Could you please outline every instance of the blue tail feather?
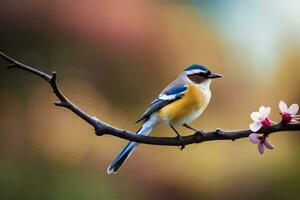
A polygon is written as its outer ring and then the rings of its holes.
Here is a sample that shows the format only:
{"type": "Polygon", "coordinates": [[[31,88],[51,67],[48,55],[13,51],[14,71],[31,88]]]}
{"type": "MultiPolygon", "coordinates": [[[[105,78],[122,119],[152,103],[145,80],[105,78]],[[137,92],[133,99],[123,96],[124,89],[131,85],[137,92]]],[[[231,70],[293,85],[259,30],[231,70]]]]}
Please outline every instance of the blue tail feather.
{"type": "Polygon", "coordinates": [[[110,174],[116,172],[121,166],[129,156],[130,154],[133,150],[137,144],[136,142],[129,142],[121,151],[112,162],[110,165],[107,170],[108,174],[110,174]]]}
{"type": "MultiPolygon", "coordinates": [[[[122,165],[132,153],[136,148],[139,144],[139,143],[131,141],[125,146],[108,167],[107,172],[109,174],[116,173],[122,165]]],[[[151,121],[147,121],[149,122],[145,122],[143,126],[137,131],[137,134],[146,135],[147,135],[151,132],[153,127],[153,122],[151,121]]]]}
{"type": "Polygon", "coordinates": [[[135,148],[138,144],[135,142],[129,142],[121,151],[112,162],[108,168],[107,171],[108,174],[115,173],[122,165],[130,155],[135,148]]]}

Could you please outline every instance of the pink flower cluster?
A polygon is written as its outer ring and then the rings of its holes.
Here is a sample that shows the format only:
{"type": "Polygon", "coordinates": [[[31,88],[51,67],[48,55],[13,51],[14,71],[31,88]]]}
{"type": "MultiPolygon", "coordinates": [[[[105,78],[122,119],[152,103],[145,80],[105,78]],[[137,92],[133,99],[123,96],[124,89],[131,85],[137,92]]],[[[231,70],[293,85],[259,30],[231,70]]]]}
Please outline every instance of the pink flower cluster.
{"type": "Polygon", "coordinates": [[[268,137],[267,137],[263,135],[264,136],[259,136],[258,134],[254,133],[253,133],[249,135],[249,139],[252,143],[257,144],[258,144],[258,150],[261,155],[262,153],[263,155],[264,151],[265,146],[266,148],[271,150],[274,149],[274,146],[269,142],[268,137]]]}
{"type": "MultiPolygon", "coordinates": [[[[268,149],[274,149],[274,146],[269,142],[268,138],[268,134],[265,134],[261,136],[256,133],[255,132],[259,131],[263,126],[263,128],[267,128],[270,126],[274,123],[269,117],[269,116],[271,112],[271,108],[269,107],[261,106],[258,112],[252,112],[250,116],[253,121],[249,126],[250,129],[253,133],[249,135],[249,139],[252,143],[257,144],[258,144],[258,150],[260,154],[264,153],[265,146],[268,149]]],[[[300,119],[300,116],[295,114],[297,114],[299,110],[299,105],[297,104],[292,104],[289,108],[286,103],[282,101],[280,101],[279,105],[280,113],[281,117],[282,115],[282,123],[286,123],[295,122],[300,119]]]]}

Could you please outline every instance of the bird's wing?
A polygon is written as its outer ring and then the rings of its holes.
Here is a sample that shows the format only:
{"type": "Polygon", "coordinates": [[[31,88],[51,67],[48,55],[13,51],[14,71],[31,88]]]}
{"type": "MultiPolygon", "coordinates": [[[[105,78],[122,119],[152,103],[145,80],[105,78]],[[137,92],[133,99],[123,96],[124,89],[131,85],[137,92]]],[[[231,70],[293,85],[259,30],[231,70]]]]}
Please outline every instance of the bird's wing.
{"type": "Polygon", "coordinates": [[[175,85],[165,90],[150,104],[144,113],[136,123],[146,119],[153,113],[167,105],[181,98],[187,90],[188,89],[188,85],[184,84],[179,84],[181,85],[175,85]]]}

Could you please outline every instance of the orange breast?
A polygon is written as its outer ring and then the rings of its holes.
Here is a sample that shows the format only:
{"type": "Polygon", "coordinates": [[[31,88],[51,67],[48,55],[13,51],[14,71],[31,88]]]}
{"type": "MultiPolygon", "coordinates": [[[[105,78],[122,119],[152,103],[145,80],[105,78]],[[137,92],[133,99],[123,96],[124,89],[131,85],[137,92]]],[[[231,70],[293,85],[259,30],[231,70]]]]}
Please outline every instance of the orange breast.
{"type": "Polygon", "coordinates": [[[158,115],[160,119],[165,120],[167,120],[173,123],[175,123],[199,110],[200,108],[203,104],[204,100],[204,96],[202,92],[197,88],[189,83],[189,85],[188,89],[182,98],[164,107],[158,111],[158,115]]]}

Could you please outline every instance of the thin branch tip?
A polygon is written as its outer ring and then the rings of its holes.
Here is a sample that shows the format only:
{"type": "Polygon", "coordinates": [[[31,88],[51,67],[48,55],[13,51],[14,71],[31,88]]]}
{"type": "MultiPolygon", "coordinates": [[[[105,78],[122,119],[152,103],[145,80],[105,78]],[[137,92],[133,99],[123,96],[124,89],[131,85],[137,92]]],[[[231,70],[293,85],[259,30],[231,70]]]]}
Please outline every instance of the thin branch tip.
{"type": "Polygon", "coordinates": [[[62,107],[66,107],[66,103],[62,102],[55,102],[54,105],[57,106],[62,107]]]}
{"type": "Polygon", "coordinates": [[[3,66],[8,69],[15,67],[17,65],[14,63],[13,63],[3,66]]]}
{"type": "Polygon", "coordinates": [[[53,71],[52,74],[50,81],[50,83],[55,84],[56,83],[57,75],[55,71],[53,71]]]}

